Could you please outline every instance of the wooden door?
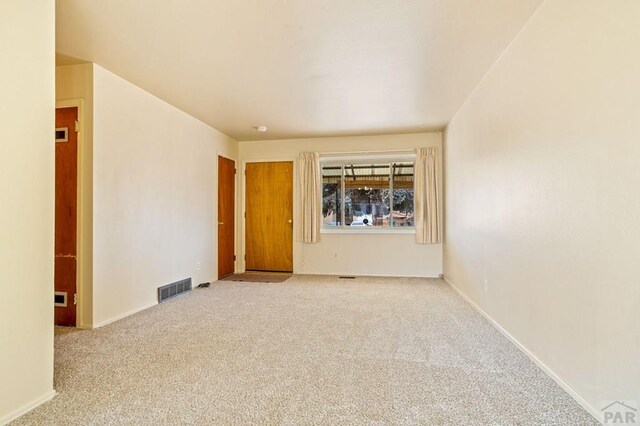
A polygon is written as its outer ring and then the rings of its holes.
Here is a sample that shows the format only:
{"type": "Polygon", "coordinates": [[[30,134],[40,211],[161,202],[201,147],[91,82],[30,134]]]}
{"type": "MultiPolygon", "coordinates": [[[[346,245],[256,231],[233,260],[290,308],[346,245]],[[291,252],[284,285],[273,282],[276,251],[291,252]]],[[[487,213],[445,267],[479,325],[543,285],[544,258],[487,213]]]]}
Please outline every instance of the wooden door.
{"type": "Polygon", "coordinates": [[[293,238],[293,162],[267,162],[263,163],[246,163],[246,270],[292,272],[293,268],[292,242],[293,238]]]}
{"type": "Polygon", "coordinates": [[[55,301],[55,324],[65,326],[76,326],[76,308],[75,304],[77,261],[77,159],[78,149],[76,127],[78,112],[76,107],[56,109],[55,171],[55,256],[54,273],[55,301]]]}
{"type": "Polygon", "coordinates": [[[234,273],[235,257],[234,235],[235,209],[235,161],[219,156],[218,157],[218,279],[234,273]]]}

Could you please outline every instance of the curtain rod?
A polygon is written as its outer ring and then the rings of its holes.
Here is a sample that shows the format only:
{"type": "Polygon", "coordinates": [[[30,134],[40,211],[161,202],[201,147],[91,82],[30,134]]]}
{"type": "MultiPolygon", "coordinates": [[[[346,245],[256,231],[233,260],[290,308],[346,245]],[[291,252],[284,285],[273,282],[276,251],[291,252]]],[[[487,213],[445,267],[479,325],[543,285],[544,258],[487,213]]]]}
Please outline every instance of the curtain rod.
{"type": "Polygon", "coordinates": [[[357,151],[347,151],[325,152],[319,152],[320,157],[327,156],[349,155],[353,155],[355,154],[359,155],[378,154],[415,154],[415,149],[400,149],[396,150],[379,150],[357,151]]]}

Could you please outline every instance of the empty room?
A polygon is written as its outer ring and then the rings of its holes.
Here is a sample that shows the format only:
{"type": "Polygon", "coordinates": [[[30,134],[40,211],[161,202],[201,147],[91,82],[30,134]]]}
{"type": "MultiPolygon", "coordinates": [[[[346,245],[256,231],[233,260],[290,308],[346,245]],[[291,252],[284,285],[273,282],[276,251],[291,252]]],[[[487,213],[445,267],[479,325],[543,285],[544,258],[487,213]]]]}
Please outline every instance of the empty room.
{"type": "Polygon", "coordinates": [[[2,289],[0,316],[0,425],[216,425],[221,424],[640,425],[640,0],[191,0],[3,0],[0,4],[0,124],[0,265],[2,289]]]}

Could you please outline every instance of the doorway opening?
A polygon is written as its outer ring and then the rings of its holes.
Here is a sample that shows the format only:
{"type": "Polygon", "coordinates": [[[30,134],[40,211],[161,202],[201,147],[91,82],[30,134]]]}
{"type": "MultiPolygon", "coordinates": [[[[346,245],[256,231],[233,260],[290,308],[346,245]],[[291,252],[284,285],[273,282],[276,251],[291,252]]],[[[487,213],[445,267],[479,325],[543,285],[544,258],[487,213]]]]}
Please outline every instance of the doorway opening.
{"type": "Polygon", "coordinates": [[[78,235],[78,115],[79,107],[56,107],[55,150],[55,216],[54,261],[54,322],[56,326],[77,327],[77,279],[78,261],[77,257],[78,235]]]}

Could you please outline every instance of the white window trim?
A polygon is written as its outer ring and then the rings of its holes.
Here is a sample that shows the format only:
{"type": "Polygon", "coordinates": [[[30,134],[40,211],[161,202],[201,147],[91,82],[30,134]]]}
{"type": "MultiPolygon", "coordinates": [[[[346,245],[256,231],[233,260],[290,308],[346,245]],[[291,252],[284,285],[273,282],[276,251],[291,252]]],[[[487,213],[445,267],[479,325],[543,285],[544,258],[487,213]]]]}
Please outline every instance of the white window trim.
{"type": "MultiPolygon", "coordinates": [[[[414,153],[400,154],[394,154],[361,155],[321,156],[320,161],[320,165],[321,171],[324,166],[338,165],[342,165],[346,163],[357,164],[365,164],[373,162],[400,162],[413,161],[415,165],[416,156],[414,153]]],[[[354,227],[352,228],[344,225],[327,227],[323,223],[320,228],[320,234],[415,234],[415,227],[354,227]]],[[[322,185],[319,191],[322,199],[322,185]]]]}
{"type": "Polygon", "coordinates": [[[355,227],[351,228],[346,226],[344,227],[321,227],[320,232],[322,234],[415,234],[415,227],[400,227],[394,228],[386,227],[388,228],[378,227],[355,227]]]}

